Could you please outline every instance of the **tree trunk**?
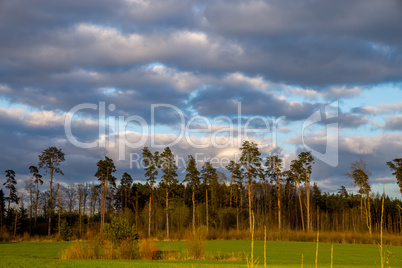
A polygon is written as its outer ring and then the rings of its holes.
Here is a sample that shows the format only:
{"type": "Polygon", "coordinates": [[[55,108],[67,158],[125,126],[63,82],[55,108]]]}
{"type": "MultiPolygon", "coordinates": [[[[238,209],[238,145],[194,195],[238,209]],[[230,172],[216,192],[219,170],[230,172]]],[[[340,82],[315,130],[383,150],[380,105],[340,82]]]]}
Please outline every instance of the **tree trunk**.
{"type": "Polygon", "coordinates": [[[167,236],[168,241],[169,239],[169,192],[167,188],[166,191],[166,224],[167,236]]]}
{"type": "Polygon", "coordinates": [[[236,222],[237,234],[239,231],[239,208],[238,197],[238,193],[236,190],[236,222]]]}
{"type": "Polygon", "coordinates": [[[101,177],[101,205],[100,203],[101,207],[101,219],[100,226],[101,232],[103,232],[104,216],[104,201],[103,203],[104,195],[105,187],[104,176],[102,172],[101,177]]]}
{"type": "Polygon", "coordinates": [[[125,208],[129,207],[128,206],[127,190],[127,185],[125,188],[125,208]]]}
{"type": "Polygon", "coordinates": [[[307,173],[307,167],[306,170],[306,190],[307,208],[307,229],[309,232],[311,227],[310,218],[310,182],[309,177],[307,173]]]}
{"type": "Polygon", "coordinates": [[[51,176],[50,183],[50,190],[49,207],[49,218],[48,233],[49,237],[51,234],[51,226],[52,210],[52,201],[53,195],[52,191],[53,175],[53,168],[51,168],[50,171],[50,178],[51,176]]]}
{"type": "Polygon", "coordinates": [[[372,235],[371,217],[370,200],[369,193],[366,194],[367,200],[366,217],[367,226],[369,230],[370,235],[372,235]]]}
{"type": "Polygon", "coordinates": [[[136,191],[136,202],[135,206],[136,208],[135,215],[136,227],[138,231],[138,212],[139,208],[138,199],[138,194],[136,191]]]}
{"type": "Polygon", "coordinates": [[[148,239],[151,235],[151,212],[152,196],[152,187],[151,187],[149,199],[148,215],[148,239]]]}
{"type": "MultiPolygon", "coordinates": [[[[8,214],[10,212],[10,208],[11,196],[11,188],[10,186],[10,190],[8,202],[8,214]]],[[[12,222],[12,219],[11,220],[12,222]]]]}
{"type": "Polygon", "coordinates": [[[61,202],[59,194],[58,197],[58,228],[59,238],[61,234],[61,202]]]}
{"type": "Polygon", "coordinates": [[[281,191],[280,187],[279,176],[277,167],[276,166],[277,187],[277,195],[278,211],[278,225],[279,231],[281,228],[281,204],[280,199],[281,191]]]}
{"type": "Polygon", "coordinates": [[[303,232],[305,231],[304,220],[304,216],[302,202],[301,195],[300,180],[299,178],[297,183],[298,187],[298,194],[300,207],[301,215],[302,226],[303,232]]]}
{"type": "Polygon", "coordinates": [[[195,205],[195,186],[193,183],[192,195],[193,211],[192,228],[193,226],[193,235],[195,235],[195,212],[196,214],[195,205]]]}
{"type": "Polygon", "coordinates": [[[33,207],[33,194],[31,186],[32,188],[32,184],[30,187],[30,236],[32,233],[32,223],[33,207]]]}
{"type": "Polygon", "coordinates": [[[251,234],[252,232],[252,218],[251,201],[251,180],[249,177],[248,184],[248,200],[249,216],[250,232],[251,234]]]}
{"type": "Polygon", "coordinates": [[[209,220],[208,205],[208,190],[206,187],[206,222],[207,234],[208,232],[209,220]]]}
{"type": "Polygon", "coordinates": [[[16,235],[17,225],[18,215],[18,211],[17,209],[15,218],[14,233],[14,238],[16,235]]]}
{"type": "Polygon", "coordinates": [[[102,229],[103,227],[105,222],[106,214],[106,204],[108,188],[108,174],[109,168],[107,168],[106,178],[104,184],[104,199],[103,212],[104,216],[103,214],[103,218],[102,229]]]}
{"type": "MultiPolygon", "coordinates": [[[[363,221],[363,215],[362,217],[363,213],[363,194],[361,194],[361,198],[360,202],[361,200],[360,205],[361,214],[360,221],[360,225],[362,225],[363,221]]],[[[360,227],[361,229],[361,226],[360,227]]]]}
{"type": "Polygon", "coordinates": [[[38,203],[39,203],[38,201],[39,191],[38,187],[39,181],[37,181],[37,189],[36,193],[35,208],[35,217],[34,224],[34,228],[36,228],[37,217],[38,203]]]}
{"type": "Polygon", "coordinates": [[[82,207],[82,193],[80,193],[79,196],[79,224],[80,228],[79,226],[80,238],[82,235],[82,215],[81,211],[82,207]]]}
{"type": "Polygon", "coordinates": [[[230,207],[232,207],[232,192],[233,178],[233,171],[231,174],[230,190],[230,207]]]}

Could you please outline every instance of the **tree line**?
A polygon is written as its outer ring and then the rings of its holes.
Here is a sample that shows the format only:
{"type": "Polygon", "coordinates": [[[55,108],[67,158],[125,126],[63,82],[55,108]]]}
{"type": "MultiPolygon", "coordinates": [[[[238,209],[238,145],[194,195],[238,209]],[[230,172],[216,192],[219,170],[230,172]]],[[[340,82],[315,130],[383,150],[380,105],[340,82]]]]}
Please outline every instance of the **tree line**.
{"type": "MultiPolygon", "coordinates": [[[[55,174],[64,175],[59,165],[66,160],[62,150],[55,147],[46,148],[38,158],[38,164],[29,167],[31,177],[25,181],[24,191],[17,191],[17,182],[14,170],[6,170],[4,188],[0,190],[0,217],[1,231],[15,235],[25,233],[46,235],[60,234],[62,222],[66,221],[74,230],[76,237],[82,237],[90,230],[98,230],[102,233],[105,223],[117,215],[128,217],[140,233],[148,237],[159,236],[164,232],[163,237],[169,239],[172,233],[181,233],[188,229],[195,233],[197,226],[205,226],[208,233],[210,229],[221,230],[251,231],[253,212],[256,228],[266,226],[271,229],[302,230],[307,232],[313,230],[367,232],[371,234],[380,230],[381,210],[381,195],[372,193],[369,179],[371,174],[364,160],[356,160],[344,174],[358,190],[356,194],[348,193],[345,186],[340,186],[336,193],[324,193],[315,183],[311,184],[312,171],[315,160],[310,152],[301,152],[296,159],[292,161],[288,170],[284,170],[282,158],[275,156],[263,156],[254,142],[245,141],[240,149],[241,154],[238,161],[230,161],[226,167],[230,176],[218,171],[211,162],[204,162],[200,170],[194,157],[189,154],[185,168],[186,174],[182,183],[178,178],[178,168],[174,154],[168,146],[161,152],[152,152],[145,146],[142,151],[146,182],[136,184],[130,174],[124,173],[119,180],[114,175],[116,169],[113,159],[106,156],[97,162],[95,176],[99,181],[66,185],[61,185],[54,180],[55,174]],[[40,192],[39,188],[45,178],[49,179],[50,189],[40,192]]],[[[384,206],[384,227],[387,232],[398,234],[402,231],[401,201],[386,196],[384,206]]],[[[393,172],[402,194],[402,158],[398,158],[386,163],[393,172]]]]}

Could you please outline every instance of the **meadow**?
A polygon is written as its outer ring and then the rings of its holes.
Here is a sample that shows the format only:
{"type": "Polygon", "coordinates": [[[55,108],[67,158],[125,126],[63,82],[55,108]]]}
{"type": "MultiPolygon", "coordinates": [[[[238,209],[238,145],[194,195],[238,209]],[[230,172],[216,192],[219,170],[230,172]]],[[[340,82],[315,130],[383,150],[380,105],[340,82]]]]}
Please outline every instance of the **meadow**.
{"type": "MultiPolygon", "coordinates": [[[[136,267],[246,267],[246,261],[231,261],[213,260],[232,253],[250,254],[250,241],[230,240],[206,241],[206,255],[209,260],[162,261],[149,261],[137,260],[133,261],[117,260],[60,260],[60,253],[74,242],[10,242],[0,243],[0,267],[84,267],[132,267],[134,263],[136,267]]],[[[331,247],[333,244],[333,267],[380,267],[380,260],[379,247],[375,245],[343,244],[320,243],[318,253],[318,267],[330,267],[331,261],[331,247]]],[[[267,267],[301,267],[303,255],[303,267],[314,267],[315,259],[316,243],[306,242],[291,242],[267,241],[267,267]]],[[[178,250],[184,257],[186,253],[186,242],[178,241],[158,241],[157,244],[160,249],[178,250]]],[[[402,247],[391,246],[383,248],[392,252],[396,256],[390,255],[390,267],[402,267],[402,247]]],[[[264,245],[263,241],[254,241],[254,257],[259,262],[258,267],[264,267],[264,257],[263,253],[264,245]]]]}

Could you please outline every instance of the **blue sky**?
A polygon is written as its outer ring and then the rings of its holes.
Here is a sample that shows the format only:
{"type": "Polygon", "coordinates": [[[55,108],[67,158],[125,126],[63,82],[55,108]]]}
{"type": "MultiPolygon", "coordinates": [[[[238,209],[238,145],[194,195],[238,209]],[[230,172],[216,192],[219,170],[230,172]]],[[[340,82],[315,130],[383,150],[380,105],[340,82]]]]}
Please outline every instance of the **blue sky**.
{"type": "Polygon", "coordinates": [[[325,0],[302,1],[224,0],[219,1],[175,0],[58,1],[44,0],[37,1],[16,0],[0,2],[0,124],[0,141],[1,145],[0,170],[15,169],[21,187],[29,176],[28,167],[37,164],[39,154],[49,146],[61,147],[66,154],[66,161],[63,165],[64,175],[55,180],[66,184],[93,181],[97,161],[106,155],[114,159],[118,169],[116,177],[128,171],[137,181],[144,181],[143,170],[130,168],[130,153],[140,154],[143,146],[150,146],[152,150],[162,150],[151,144],[152,137],[158,145],[171,144],[173,152],[184,159],[190,154],[200,153],[204,158],[233,159],[239,150],[238,138],[244,139],[244,129],[250,120],[250,127],[258,129],[259,133],[251,133],[249,138],[259,145],[264,155],[278,154],[288,163],[308,147],[322,154],[328,144],[335,144],[335,139],[327,137],[328,124],[336,123],[338,127],[336,166],[317,155],[312,178],[325,191],[334,192],[343,184],[353,193],[354,188],[344,175],[352,162],[363,158],[372,174],[370,180],[375,191],[380,191],[383,182],[390,196],[399,197],[399,188],[385,163],[402,155],[402,22],[400,1],[388,0],[329,1],[325,0]],[[81,142],[98,144],[93,148],[79,148],[66,137],[65,120],[73,108],[85,104],[96,105],[97,109],[83,108],[73,118],[71,133],[81,142]],[[322,120],[311,126],[305,136],[306,144],[301,141],[301,126],[318,111],[322,120]],[[264,120],[270,123],[284,116],[278,126],[277,143],[273,144],[271,128],[264,127],[264,120]],[[326,119],[325,106],[337,102],[337,118],[326,119]],[[179,135],[183,123],[197,129],[211,127],[208,131],[189,132],[179,135]],[[120,118],[138,120],[125,126],[110,125],[120,118]],[[139,121],[155,127],[155,133],[140,127],[139,121]],[[105,103],[105,118],[99,118],[99,109],[105,103]],[[143,137],[145,141],[141,146],[129,147],[143,137]],[[155,117],[151,113],[153,105],[165,105],[156,109],[155,117]],[[105,125],[106,133],[99,133],[99,125],[105,125]],[[237,113],[241,102],[241,115],[237,113]]]}

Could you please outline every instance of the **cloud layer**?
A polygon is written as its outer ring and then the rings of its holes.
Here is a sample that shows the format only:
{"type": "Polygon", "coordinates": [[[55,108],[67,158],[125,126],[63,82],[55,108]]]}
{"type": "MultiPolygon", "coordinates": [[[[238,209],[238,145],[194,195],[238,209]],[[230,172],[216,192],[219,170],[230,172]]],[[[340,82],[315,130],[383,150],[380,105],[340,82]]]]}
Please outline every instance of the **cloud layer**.
{"type": "MultiPolygon", "coordinates": [[[[385,162],[400,156],[402,123],[400,114],[402,110],[400,86],[402,81],[402,30],[401,3],[395,0],[373,1],[287,1],[238,0],[210,1],[171,0],[63,1],[40,0],[34,2],[26,0],[0,1],[0,124],[0,137],[3,153],[0,157],[1,169],[15,169],[19,176],[26,178],[29,165],[36,164],[38,154],[49,146],[60,146],[67,153],[66,176],[62,179],[68,183],[92,180],[97,161],[107,154],[115,157],[118,153],[110,148],[80,149],[71,144],[65,134],[64,121],[69,111],[77,105],[84,103],[99,104],[105,102],[106,116],[120,117],[141,116],[150,126],[153,119],[156,129],[155,138],[162,142],[176,139],[184,119],[186,124],[193,116],[202,116],[211,121],[213,130],[230,126],[229,119],[237,129],[234,135],[245,134],[241,129],[252,116],[265,117],[271,124],[266,133],[250,135],[259,144],[272,143],[272,122],[279,118],[284,117],[278,128],[278,144],[263,153],[276,152],[290,161],[303,147],[301,140],[301,124],[311,115],[333,101],[339,101],[339,114],[336,120],[324,120],[313,128],[309,141],[317,150],[325,147],[325,125],[336,121],[340,129],[339,167],[331,168],[318,161],[315,178],[325,190],[333,190],[335,184],[347,184],[343,175],[350,163],[360,158],[368,162],[375,179],[390,178],[385,162]],[[180,111],[182,118],[174,109],[160,108],[152,118],[152,106],[156,104],[172,105],[180,111]],[[393,88],[395,96],[387,95],[387,87],[393,88]]],[[[109,140],[121,129],[99,118],[99,110],[83,109],[74,117],[72,131],[79,141],[86,142],[109,140]],[[99,124],[105,124],[108,130],[103,137],[99,133],[99,124]]],[[[210,145],[200,151],[208,156],[232,156],[239,149],[237,145],[220,149],[210,145]]],[[[198,152],[185,139],[172,148],[183,157],[198,152]]],[[[123,131],[133,140],[146,131],[133,124],[123,131]]],[[[126,171],[133,172],[138,180],[144,180],[142,171],[130,170],[128,161],[119,163],[119,173],[126,171]]],[[[206,143],[212,134],[195,133],[190,135],[197,142],[206,143]]],[[[262,118],[251,122],[251,126],[260,129],[264,127],[262,118]]],[[[223,144],[230,133],[222,132],[218,136],[223,144]]],[[[129,151],[139,153],[141,148],[129,151]]]]}

